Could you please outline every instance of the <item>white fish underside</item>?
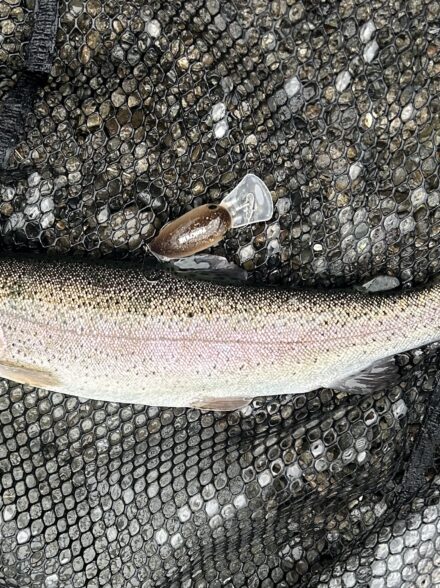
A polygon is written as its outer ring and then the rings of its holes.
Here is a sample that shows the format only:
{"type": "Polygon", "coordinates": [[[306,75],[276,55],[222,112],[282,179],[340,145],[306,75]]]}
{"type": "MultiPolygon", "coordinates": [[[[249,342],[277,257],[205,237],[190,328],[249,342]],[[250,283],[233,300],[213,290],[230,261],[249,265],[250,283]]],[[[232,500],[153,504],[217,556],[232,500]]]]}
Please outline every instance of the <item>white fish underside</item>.
{"type": "Polygon", "coordinates": [[[376,295],[342,292],[315,293],[216,285],[204,282],[192,282],[157,272],[152,276],[129,267],[92,265],[75,262],[36,260],[0,259],[0,375],[26,382],[61,392],[95,399],[163,406],[209,405],[211,400],[306,392],[322,387],[330,387],[384,358],[440,339],[440,286],[400,294],[376,295]]]}

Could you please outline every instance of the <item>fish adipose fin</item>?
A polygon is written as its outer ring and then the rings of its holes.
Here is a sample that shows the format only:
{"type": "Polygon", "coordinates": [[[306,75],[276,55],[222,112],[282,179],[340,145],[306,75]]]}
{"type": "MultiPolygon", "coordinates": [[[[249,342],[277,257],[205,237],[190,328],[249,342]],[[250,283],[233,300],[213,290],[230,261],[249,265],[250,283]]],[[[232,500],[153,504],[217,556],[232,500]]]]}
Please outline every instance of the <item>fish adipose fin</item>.
{"type": "Polygon", "coordinates": [[[385,390],[391,386],[398,377],[398,370],[395,362],[394,355],[374,363],[366,369],[361,372],[352,375],[342,380],[332,383],[329,388],[354,394],[367,394],[385,390]]]}
{"type": "Polygon", "coordinates": [[[202,399],[192,404],[192,407],[202,410],[223,412],[224,411],[233,411],[241,409],[246,407],[252,400],[248,398],[238,397],[230,397],[228,398],[222,398],[202,399]]]}

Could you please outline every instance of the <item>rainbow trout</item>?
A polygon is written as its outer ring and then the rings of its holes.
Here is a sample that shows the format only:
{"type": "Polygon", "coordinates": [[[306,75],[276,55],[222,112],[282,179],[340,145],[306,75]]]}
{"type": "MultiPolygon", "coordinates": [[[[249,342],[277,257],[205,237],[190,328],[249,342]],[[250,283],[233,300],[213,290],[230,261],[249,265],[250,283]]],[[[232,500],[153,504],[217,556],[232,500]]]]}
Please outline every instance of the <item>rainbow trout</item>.
{"type": "Polygon", "coordinates": [[[440,340],[440,285],[397,293],[369,294],[335,291],[320,292],[298,291],[192,281],[160,271],[145,271],[123,264],[118,265],[88,264],[80,261],[4,257],[0,261],[0,376],[25,384],[94,399],[162,406],[197,407],[208,409],[231,410],[244,406],[255,396],[300,393],[323,387],[361,391],[378,388],[389,372],[392,355],[440,340]]]}

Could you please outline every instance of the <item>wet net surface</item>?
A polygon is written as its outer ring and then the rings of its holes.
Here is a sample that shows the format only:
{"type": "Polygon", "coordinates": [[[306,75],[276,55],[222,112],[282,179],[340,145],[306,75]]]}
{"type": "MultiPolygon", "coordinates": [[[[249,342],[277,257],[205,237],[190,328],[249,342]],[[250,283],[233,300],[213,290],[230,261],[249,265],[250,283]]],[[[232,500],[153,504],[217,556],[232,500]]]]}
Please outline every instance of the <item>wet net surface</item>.
{"type": "MultiPolygon", "coordinates": [[[[0,0],[0,228],[2,248],[74,255],[144,258],[143,247],[167,221],[202,203],[218,201],[250,171],[260,176],[272,191],[276,210],[272,222],[232,231],[213,251],[246,268],[255,282],[302,286],[347,286],[384,272],[397,277],[406,287],[426,282],[439,272],[440,3],[434,0],[313,2],[275,1],[133,2],[27,2],[0,0]],[[52,41],[57,9],[60,17],[52,56],[52,41]]],[[[328,391],[256,400],[245,411],[229,414],[111,404],[65,396],[1,381],[0,396],[0,587],[165,587],[430,586],[440,583],[440,515],[437,441],[439,426],[438,348],[433,346],[398,356],[400,378],[391,390],[369,396],[352,396],[328,391]]]]}

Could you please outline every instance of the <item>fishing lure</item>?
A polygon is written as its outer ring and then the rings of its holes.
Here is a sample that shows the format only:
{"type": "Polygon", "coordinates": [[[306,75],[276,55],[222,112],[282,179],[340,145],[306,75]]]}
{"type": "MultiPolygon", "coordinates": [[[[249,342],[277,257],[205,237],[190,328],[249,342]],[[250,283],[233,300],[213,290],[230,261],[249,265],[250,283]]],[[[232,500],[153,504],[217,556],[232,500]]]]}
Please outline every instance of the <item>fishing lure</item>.
{"type": "Polygon", "coordinates": [[[189,256],[215,245],[222,240],[226,232],[231,229],[269,220],[273,214],[273,204],[270,192],[264,182],[253,174],[248,174],[243,179],[219,204],[205,204],[194,209],[165,225],[154,240],[150,242],[148,248],[158,259],[165,261],[189,256]]]}

